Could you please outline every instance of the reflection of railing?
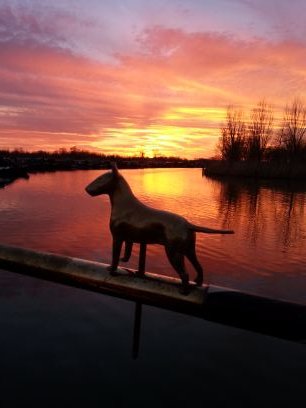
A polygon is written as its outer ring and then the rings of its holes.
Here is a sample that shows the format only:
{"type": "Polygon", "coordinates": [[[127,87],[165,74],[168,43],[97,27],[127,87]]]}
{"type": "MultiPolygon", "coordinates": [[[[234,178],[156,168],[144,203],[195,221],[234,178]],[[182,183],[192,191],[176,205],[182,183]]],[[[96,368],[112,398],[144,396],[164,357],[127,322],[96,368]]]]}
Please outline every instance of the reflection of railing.
{"type": "Polygon", "coordinates": [[[138,278],[133,271],[118,268],[119,274],[111,277],[108,272],[108,265],[59,255],[20,248],[0,245],[0,267],[6,270],[37,277],[41,279],[62,283],[80,288],[112,295],[136,301],[135,325],[134,330],[134,357],[137,356],[139,342],[141,313],[141,303],[149,304],[199,317],[215,322],[277,337],[298,342],[306,341],[306,306],[252,295],[225,288],[213,286],[204,286],[200,288],[193,286],[189,295],[182,295],[178,289],[180,283],[178,279],[163,277],[147,273],[145,278],[138,278]]]}

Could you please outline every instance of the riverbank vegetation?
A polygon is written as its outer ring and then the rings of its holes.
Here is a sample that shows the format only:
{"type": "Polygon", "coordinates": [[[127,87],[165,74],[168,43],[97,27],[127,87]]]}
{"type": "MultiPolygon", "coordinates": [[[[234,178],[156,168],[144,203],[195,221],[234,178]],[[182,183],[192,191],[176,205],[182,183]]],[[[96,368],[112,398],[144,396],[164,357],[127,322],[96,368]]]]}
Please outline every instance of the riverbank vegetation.
{"type": "Polygon", "coordinates": [[[77,147],[73,147],[68,150],[63,148],[52,152],[43,151],[27,152],[22,149],[8,150],[0,150],[0,188],[12,182],[18,178],[28,178],[30,173],[70,170],[103,169],[109,168],[110,162],[115,161],[120,169],[144,168],[197,167],[205,167],[206,163],[205,159],[188,160],[177,157],[157,156],[153,158],[149,158],[140,153],[139,156],[127,157],[116,155],[106,155],[79,149],[77,147]]]}
{"type": "Polygon", "coordinates": [[[0,150],[0,169],[11,168],[17,168],[25,170],[29,172],[59,170],[88,169],[100,169],[109,168],[109,163],[115,160],[119,168],[137,168],[160,167],[201,167],[206,159],[200,159],[190,160],[173,156],[157,156],[152,158],[146,157],[140,153],[139,156],[132,156],[128,157],[116,155],[109,155],[78,149],[76,146],[69,149],[61,148],[58,150],[51,152],[41,150],[32,152],[24,151],[23,149],[7,150],[0,150]]]}
{"type": "Polygon", "coordinates": [[[242,111],[229,106],[225,122],[221,128],[221,135],[218,147],[221,161],[208,162],[205,170],[207,175],[223,175],[274,178],[306,178],[306,107],[300,99],[296,98],[285,107],[280,122],[276,121],[271,107],[263,100],[247,115],[242,111]]]}

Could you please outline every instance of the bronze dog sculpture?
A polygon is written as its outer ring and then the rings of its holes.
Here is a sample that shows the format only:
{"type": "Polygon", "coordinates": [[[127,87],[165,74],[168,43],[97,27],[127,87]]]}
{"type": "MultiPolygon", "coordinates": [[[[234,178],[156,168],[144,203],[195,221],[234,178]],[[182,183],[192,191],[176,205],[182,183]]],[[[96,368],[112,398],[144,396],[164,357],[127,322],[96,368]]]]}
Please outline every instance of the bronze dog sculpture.
{"type": "Polygon", "coordinates": [[[146,244],[160,244],[164,246],[166,254],[170,263],[179,275],[182,281],[182,293],[187,294],[189,291],[189,278],[186,272],[184,262],[184,255],[191,262],[197,273],[195,281],[198,286],[201,286],[203,282],[203,270],[196,256],[195,248],[196,236],[196,232],[223,234],[233,234],[232,230],[218,230],[194,225],[181,216],[167,211],[154,209],[140,202],[134,195],[128,183],[119,172],[115,163],[111,163],[112,171],[103,174],[96,179],[85,188],[86,192],[92,196],[97,196],[103,194],[108,194],[110,198],[111,206],[110,228],[113,238],[112,261],[110,268],[110,273],[115,275],[119,262],[121,249],[124,241],[125,243],[125,253],[122,261],[128,261],[131,255],[133,243],[140,243],[140,264],[138,274],[144,274],[144,264],[146,248],[146,244]]]}

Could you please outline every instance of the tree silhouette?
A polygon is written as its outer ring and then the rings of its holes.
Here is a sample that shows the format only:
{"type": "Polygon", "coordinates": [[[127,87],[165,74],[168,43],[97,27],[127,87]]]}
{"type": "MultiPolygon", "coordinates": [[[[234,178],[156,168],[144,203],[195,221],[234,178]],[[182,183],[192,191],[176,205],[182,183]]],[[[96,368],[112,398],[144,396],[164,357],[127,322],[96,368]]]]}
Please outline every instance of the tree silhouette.
{"type": "Polygon", "coordinates": [[[271,138],[273,125],[273,115],[271,107],[265,101],[261,99],[255,108],[253,108],[250,114],[250,121],[248,125],[248,135],[246,145],[246,158],[249,160],[253,160],[260,161],[263,159],[266,148],[268,143],[271,138]]]}
{"type": "Polygon", "coordinates": [[[290,105],[286,105],[284,112],[282,125],[280,130],[279,139],[280,146],[285,149],[289,161],[301,158],[303,150],[306,144],[305,137],[306,139],[306,108],[302,101],[298,98],[295,98],[290,105]]]}
{"type": "Polygon", "coordinates": [[[219,144],[219,148],[223,160],[236,161],[243,159],[244,154],[246,135],[246,126],[243,117],[242,111],[236,109],[232,106],[228,106],[227,112],[226,121],[224,125],[221,129],[221,136],[219,144]]]}

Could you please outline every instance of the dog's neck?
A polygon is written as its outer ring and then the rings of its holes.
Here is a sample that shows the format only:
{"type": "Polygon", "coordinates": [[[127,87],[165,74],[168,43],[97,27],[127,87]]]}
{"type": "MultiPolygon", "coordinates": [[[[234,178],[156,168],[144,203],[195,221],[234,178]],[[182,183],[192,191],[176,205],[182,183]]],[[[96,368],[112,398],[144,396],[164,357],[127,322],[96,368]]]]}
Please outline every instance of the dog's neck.
{"type": "Polygon", "coordinates": [[[112,213],[115,212],[122,210],[122,211],[127,209],[128,207],[136,202],[138,202],[138,200],[133,193],[129,185],[125,179],[121,176],[119,176],[114,189],[109,193],[110,201],[111,201],[112,213]]]}

